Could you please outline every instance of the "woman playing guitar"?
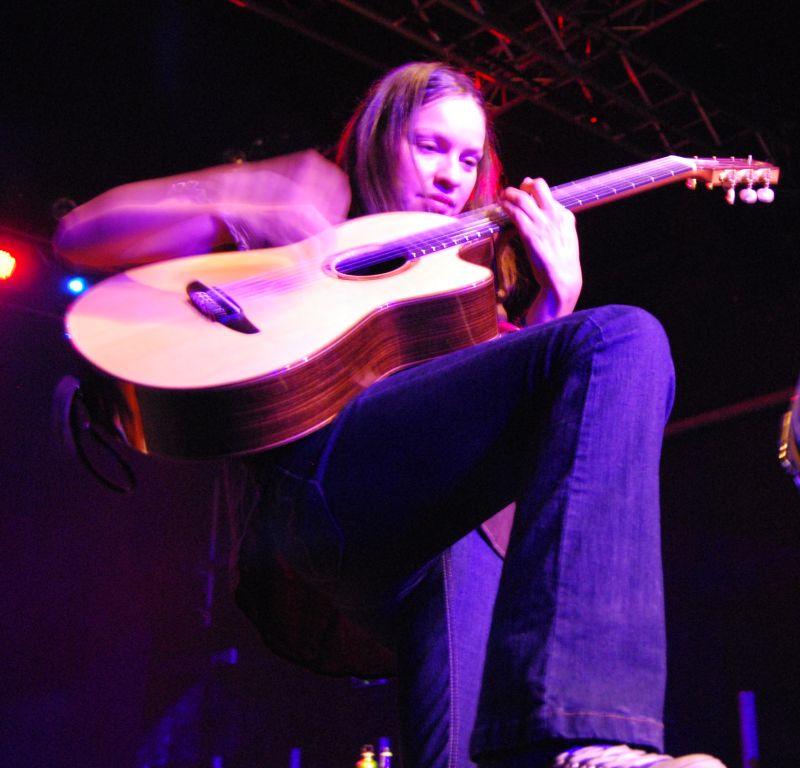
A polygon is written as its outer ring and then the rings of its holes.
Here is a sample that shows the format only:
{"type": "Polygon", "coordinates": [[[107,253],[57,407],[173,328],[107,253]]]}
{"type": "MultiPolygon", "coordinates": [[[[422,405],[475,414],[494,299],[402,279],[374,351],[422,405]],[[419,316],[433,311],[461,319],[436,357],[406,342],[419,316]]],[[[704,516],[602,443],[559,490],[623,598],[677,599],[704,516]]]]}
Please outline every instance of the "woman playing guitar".
{"type": "MultiPolygon", "coordinates": [[[[526,179],[519,188],[499,189],[500,168],[484,101],[468,77],[441,63],[414,63],[395,69],[373,86],[345,131],[339,159],[352,191],[351,216],[399,211],[452,215],[498,201],[515,228],[525,259],[522,268],[511,250],[497,243],[496,278],[504,335],[428,360],[370,384],[322,428],[247,460],[261,492],[240,550],[237,601],[275,649],[318,670],[382,674],[395,657],[400,682],[403,762],[408,768],[590,766],[721,767],[707,754],[675,759],[662,754],[665,647],[659,524],[659,464],[662,434],[672,401],[673,374],[667,339],[656,320],[640,309],[615,305],[574,312],[582,284],[574,216],[555,199],[542,179],[526,179]],[[506,547],[489,518],[516,503],[506,547]],[[520,275],[529,270],[539,289],[523,307],[520,275]]],[[[55,239],[58,252],[75,263],[112,269],[234,245],[246,249],[293,242],[339,222],[348,207],[343,175],[320,158],[306,153],[253,169],[225,168],[118,188],[65,216],[55,239]]]]}

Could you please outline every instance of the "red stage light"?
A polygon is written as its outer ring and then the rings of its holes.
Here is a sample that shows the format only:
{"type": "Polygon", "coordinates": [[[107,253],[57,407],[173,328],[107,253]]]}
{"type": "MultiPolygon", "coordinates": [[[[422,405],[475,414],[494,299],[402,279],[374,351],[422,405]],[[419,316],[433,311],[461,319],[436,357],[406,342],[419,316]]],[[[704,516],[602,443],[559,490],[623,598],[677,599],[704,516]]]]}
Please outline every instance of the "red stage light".
{"type": "Polygon", "coordinates": [[[0,280],[6,280],[10,278],[14,272],[16,267],[16,259],[11,252],[4,250],[0,250],[0,280]]]}
{"type": "Polygon", "coordinates": [[[9,290],[18,291],[24,291],[35,283],[40,276],[40,267],[41,257],[35,239],[24,233],[6,228],[0,223],[0,286],[4,289],[1,293],[6,294],[9,290]]]}

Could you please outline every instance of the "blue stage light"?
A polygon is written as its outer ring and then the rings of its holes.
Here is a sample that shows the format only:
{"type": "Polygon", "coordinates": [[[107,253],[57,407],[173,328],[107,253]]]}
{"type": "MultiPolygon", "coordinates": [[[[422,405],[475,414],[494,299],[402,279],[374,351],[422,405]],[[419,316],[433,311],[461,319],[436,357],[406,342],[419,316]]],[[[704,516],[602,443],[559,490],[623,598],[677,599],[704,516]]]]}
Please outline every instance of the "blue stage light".
{"type": "Polygon", "coordinates": [[[67,290],[74,295],[77,295],[85,291],[88,285],[85,279],[81,277],[71,277],[66,284],[67,290]]]}

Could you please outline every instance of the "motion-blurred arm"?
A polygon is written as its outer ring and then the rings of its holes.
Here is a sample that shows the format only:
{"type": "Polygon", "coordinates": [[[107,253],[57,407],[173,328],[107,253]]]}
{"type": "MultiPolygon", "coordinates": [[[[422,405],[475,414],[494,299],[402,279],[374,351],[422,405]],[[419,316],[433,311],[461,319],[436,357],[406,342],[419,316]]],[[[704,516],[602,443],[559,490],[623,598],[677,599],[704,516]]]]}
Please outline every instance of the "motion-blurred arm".
{"type": "Polygon", "coordinates": [[[283,245],[301,240],[344,220],[349,206],[349,190],[345,173],[314,150],[256,162],[217,166],[192,173],[131,183],[112,189],[76,208],[62,218],[54,238],[54,247],[59,256],[74,265],[102,271],[112,271],[167,258],[206,253],[226,247],[248,248],[283,245]]]}

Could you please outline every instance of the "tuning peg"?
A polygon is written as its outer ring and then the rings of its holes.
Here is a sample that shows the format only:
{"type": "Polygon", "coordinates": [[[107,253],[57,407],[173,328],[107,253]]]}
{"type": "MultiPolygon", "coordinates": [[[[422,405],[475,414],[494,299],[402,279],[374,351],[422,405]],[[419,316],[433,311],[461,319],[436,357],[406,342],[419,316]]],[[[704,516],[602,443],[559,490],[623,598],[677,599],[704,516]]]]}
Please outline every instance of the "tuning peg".
{"type": "Polygon", "coordinates": [[[725,195],[725,199],[728,204],[733,205],[735,201],[735,190],[733,186],[731,186],[726,189],[725,195]]]}
{"type": "Polygon", "coordinates": [[[765,203],[769,203],[773,202],[775,194],[771,187],[763,187],[758,189],[757,194],[757,198],[760,202],[765,203]]]}
{"type": "Polygon", "coordinates": [[[750,186],[741,189],[739,193],[739,197],[744,203],[749,204],[754,204],[757,200],[757,195],[756,191],[750,186]]]}

